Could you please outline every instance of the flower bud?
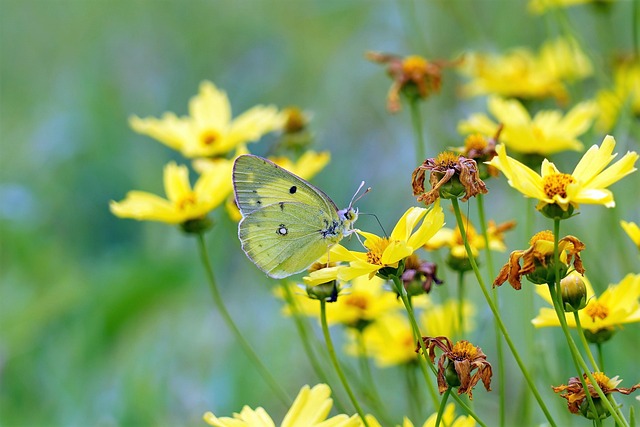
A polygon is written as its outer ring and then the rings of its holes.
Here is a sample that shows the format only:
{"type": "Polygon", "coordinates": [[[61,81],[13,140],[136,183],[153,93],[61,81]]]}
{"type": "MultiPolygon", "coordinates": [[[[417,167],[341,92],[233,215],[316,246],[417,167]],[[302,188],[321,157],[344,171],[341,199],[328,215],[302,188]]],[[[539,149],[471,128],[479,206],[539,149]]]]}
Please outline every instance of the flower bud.
{"type": "MultiPolygon", "coordinates": [[[[556,283],[555,272],[555,264],[552,256],[548,256],[546,259],[546,265],[536,260],[535,263],[536,266],[533,272],[526,275],[527,279],[534,284],[545,284],[556,283]]],[[[569,266],[559,260],[559,274],[563,279],[567,274],[569,266]]]]}
{"type": "Polygon", "coordinates": [[[562,296],[563,307],[565,312],[574,312],[583,309],[587,304],[587,290],[582,276],[575,274],[570,274],[561,280],[560,284],[562,296]]]}
{"type": "MultiPolygon", "coordinates": [[[[458,176],[454,175],[450,180],[442,185],[439,189],[439,194],[441,198],[446,199],[457,199],[462,197],[466,194],[466,190],[465,186],[461,183],[458,176]]],[[[442,179],[444,174],[435,173],[438,180],[442,179]]]]}
{"type": "Polygon", "coordinates": [[[458,374],[455,369],[455,365],[452,361],[448,361],[447,366],[445,370],[444,375],[446,382],[449,387],[459,387],[461,384],[460,378],[458,374]]]}
{"type": "Polygon", "coordinates": [[[306,289],[307,294],[311,299],[324,300],[327,302],[333,302],[337,301],[339,290],[338,284],[336,280],[332,280],[322,284],[317,285],[313,285],[307,284],[306,289]]]}
{"type": "Polygon", "coordinates": [[[206,216],[202,218],[188,220],[180,224],[180,227],[183,232],[190,234],[199,234],[205,232],[213,226],[213,221],[206,216]]]}
{"type": "Polygon", "coordinates": [[[592,397],[593,403],[593,409],[586,398],[579,407],[580,413],[586,418],[592,420],[598,419],[602,420],[607,418],[611,415],[609,411],[606,406],[602,403],[601,398],[592,397]],[[595,413],[593,412],[595,407],[595,413]]]}
{"type": "MultiPolygon", "coordinates": [[[[453,270],[462,273],[469,271],[473,269],[470,261],[468,257],[457,257],[450,253],[446,261],[447,265],[453,270]]],[[[477,258],[474,257],[477,265],[479,265],[477,258]]]]}
{"type": "Polygon", "coordinates": [[[571,204],[566,211],[562,209],[559,205],[554,203],[552,204],[547,204],[539,210],[542,214],[548,218],[555,220],[562,220],[567,219],[573,216],[574,208],[571,204]]]}
{"type": "Polygon", "coordinates": [[[585,337],[588,342],[596,344],[601,344],[607,341],[615,334],[616,330],[613,328],[602,328],[595,332],[593,332],[587,329],[584,330],[585,337]]]}

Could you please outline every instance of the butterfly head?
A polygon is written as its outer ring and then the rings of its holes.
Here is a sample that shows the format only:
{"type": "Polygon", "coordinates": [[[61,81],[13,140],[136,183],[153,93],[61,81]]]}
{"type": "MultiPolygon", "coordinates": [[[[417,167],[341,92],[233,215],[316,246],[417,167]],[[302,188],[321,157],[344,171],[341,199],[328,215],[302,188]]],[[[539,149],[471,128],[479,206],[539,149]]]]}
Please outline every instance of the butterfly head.
{"type": "Polygon", "coordinates": [[[358,209],[350,206],[346,208],[338,211],[338,215],[340,219],[348,230],[354,224],[358,217],[358,209]]]}

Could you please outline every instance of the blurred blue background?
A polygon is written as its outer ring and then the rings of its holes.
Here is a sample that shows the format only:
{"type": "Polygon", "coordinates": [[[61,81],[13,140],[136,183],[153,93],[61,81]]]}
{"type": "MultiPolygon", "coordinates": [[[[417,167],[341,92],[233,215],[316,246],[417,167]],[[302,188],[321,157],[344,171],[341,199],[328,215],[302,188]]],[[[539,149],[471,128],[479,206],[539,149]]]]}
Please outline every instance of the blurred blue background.
{"type": "MultiPolygon", "coordinates": [[[[332,151],[332,163],[313,181],[343,206],[362,179],[375,189],[359,203],[362,211],[376,213],[387,228],[414,202],[409,189],[409,173],[416,165],[408,109],[393,117],[385,111],[385,98],[390,82],[382,67],[363,59],[366,50],[454,59],[464,50],[502,51],[519,45],[537,49],[545,39],[555,35],[549,18],[528,15],[523,1],[241,1],[68,1],[0,0],[0,224],[1,230],[0,313],[0,425],[202,425],[201,416],[207,409],[226,416],[246,405],[266,407],[277,421],[283,410],[243,355],[212,306],[195,240],[166,225],[117,219],[108,212],[108,201],[122,199],[128,190],[137,189],[163,194],[162,167],[169,159],[183,160],[161,144],[133,132],[126,121],[131,114],[159,117],[165,110],[186,115],[187,103],[204,79],[227,91],[236,115],[256,104],[297,105],[313,114],[312,126],[318,148],[332,151]]],[[[272,296],[273,284],[248,262],[239,248],[235,226],[223,212],[216,212],[218,226],[208,236],[214,270],[233,316],[261,356],[291,394],[316,381],[297,340],[293,323],[280,315],[281,303],[272,296]]],[[[637,197],[640,181],[638,173],[613,187],[619,208],[588,207],[564,229],[586,241],[585,264],[599,290],[638,266],[635,249],[617,225],[617,219],[640,221],[637,197]]],[[[605,11],[590,6],[571,9],[569,16],[598,68],[603,68],[613,53],[631,50],[631,1],[619,1],[605,11]]],[[[462,144],[455,125],[472,112],[485,111],[485,98],[461,100],[455,95],[462,80],[453,70],[445,71],[442,93],[424,103],[423,116],[428,142],[439,149],[462,144]]],[[[637,324],[624,329],[607,354],[627,385],[638,381],[635,363],[626,362],[640,339],[637,324]]],[[[491,218],[523,220],[522,198],[502,181],[491,182],[491,218]]],[[[637,123],[616,134],[619,152],[638,148],[637,123]]],[[[388,390],[400,389],[397,370],[380,370],[380,382],[388,390]]],[[[506,311],[517,315],[518,295],[510,289],[501,289],[506,311]]],[[[564,411],[561,399],[551,396],[545,381],[541,387],[556,413],[564,411]]],[[[510,249],[523,248],[527,242],[520,232],[508,239],[510,249]]],[[[591,81],[581,93],[588,98],[606,81],[591,81]]],[[[554,158],[559,165],[575,165],[575,152],[554,158]]],[[[559,331],[543,330],[546,348],[551,349],[559,331]]],[[[508,368],[514,392],[522,389],[516,368],[508,368]]],[[[592,131],[583,138],[586,146],[601,142],[603,136],[592,131]]],[[[478,409],[487,413],[497,404],[483,395],[478,409]]],[[[563,370],[552,362],[548,370],[560,377],[556,384],[566,381],[563,370]]],[[[475,336],[488,354],[494,338],[475,336]]],[[[490,315],[481,307],[478,321],[490,326],[490,315]]],[[[360,219],[361,228],[376,230],[374,220],[360,219]]],[[[516,337],[526,325],[513,324],[516,337]]],[[[388,393],[392,402],[402,401],[396,393],[388,393]]],[[[483,307],[478,291],[470,294],[483,307]]],[[[550,227],[538,218],[538,229],[550,227]]]]}

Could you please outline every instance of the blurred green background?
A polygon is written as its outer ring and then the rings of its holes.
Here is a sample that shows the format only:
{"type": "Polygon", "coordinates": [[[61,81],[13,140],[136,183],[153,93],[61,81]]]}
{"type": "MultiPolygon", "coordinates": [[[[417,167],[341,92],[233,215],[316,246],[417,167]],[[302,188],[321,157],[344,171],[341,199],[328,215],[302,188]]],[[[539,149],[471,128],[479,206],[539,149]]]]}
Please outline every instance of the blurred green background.
{"type": "MultiPolygon", "coordinates": [[[[202,80],[209,79],[228,93],[236,115],[256,104],[297,105],[312,113],[317,148],[332,151],[332,162],[314,181],[342,206],[363,178],[375,190],[360,202],[360,211],[375,212],[388,228],[414,201],[409,188],[409,173],[416,165],[408,110],[392,117],[385,110],[385,96],[390,83],[382,68],[363,59],[367,50],[453,59],[468,48],[499,52],[518,45],[537,49],[546,38],[556,35],[553,18],[530,16],[523,1],[224,1],[206,1],[0,0],[0,216],[1,238],[0,303],[0,425],[202,425],[201,416],[207,409],[226,416],[246,405],[263,406],[279,421],[283,409],[245,358],[213,308],[194,240],[166,225],[117,219],[108,212],[108,201],[122,199],[128,190],[139,189],[163,194],[162,167],[169,159],[183,160],[166,147],[129,129],[128,116],[160,116],[165,110],[186,115],[187,103],[202,80]]],[[[218,225],[208,236],[214,268],[232,315],[278,379],[293,396],[303,384],[317,382],[303,354],[292,323],[280,315],[281,303],[271,296],[274,284],[249,263],[240,250],[234,223],[217,211],[218,225]]],[[[617,224],[618,218],[640,222],[638,195],[640,173],[614,186],[618,208],[587,207],[562,230],[586,241],[585,266],[599,291],[638,267],[637,252],[617,224]]],[[[618,1],[609,8],[575,7],[567,12],[597,70],[605,70],[613,54],[632,50],[632,2],[618,1]]],[[[472,112],[485,111],[485,98],[461,100],[455,96],[462,79],[455,72],[446,70],[442,94],[424,103],[423,116],[428,142],[439,149],[462,144],[455,125],[472,112]]],[[[628,386],[637,381],[638,325],[630,325],[604,351],[628,386]]],[[[500,180],[491,183],[491,218],[524,220],[522,197],[500,180]]],[[[565,361],[557,363],[559,330],[542,330],[540,354],[559,384],[566,382],[565,361]]],[[[378,378],[400,415],[403,409],[400,372],[385,368],[378,378]]],[[[616,151],[638,150],[637,124],[628,122],[614,131],[618,144],[616,151]]],[[[505,312],[518,316],[518,294],[506,286],[501,292],[505,312]]],[[[479,305],[478,330],[490,330],[490,317],[477,289],[469,292],[479,305]]],[[[478,391],[477,410],[492,419],[496,400],[478,391]]],[[[550,394],[548,383],[541,379],[541,389],[559,418],[565,412],[562,400],[550,394]]],[[[523,387],[515,365],[507,369],[513,396],[521,394],[523,387]]],[[[586,99],[609,80],[590,79],[580,92],[586,99]]],[[[528,239],[517,231],[508,237],[509,249],[524,248],[528,239]]],[[[492,334],[475,333],[474,337],[489,355],[494,342],[492,334]]],[[[560,166],[576,164],[577,154],[571,153],[554,158],[560,166]]],[[[522,344],[525,321],[510,324],[518,342],[522,344]]],[[[601,142],[603,135],[592,132],[582,138],[586,146],[601,142]]],[[[508,419],[517,419],[521,401],[514,399],[508,419]]],[[[360,219],[361,229],[377,230],[373,219],[360,219]]],[[[538,217],[537,229],[550,227],[538,217]]]]}

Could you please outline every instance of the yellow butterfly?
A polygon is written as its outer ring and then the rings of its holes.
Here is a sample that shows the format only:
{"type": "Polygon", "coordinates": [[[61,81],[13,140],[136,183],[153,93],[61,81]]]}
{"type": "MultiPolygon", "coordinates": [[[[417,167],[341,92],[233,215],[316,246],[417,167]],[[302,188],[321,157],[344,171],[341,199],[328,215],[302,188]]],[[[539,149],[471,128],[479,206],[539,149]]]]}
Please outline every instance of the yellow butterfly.
{"type": "Polygon", "coordinates": [[[339,210],[335,204],[325,193],[308,182],[268,160],[258,156],[248,154],[239,156],[234,163],[233,172],[233,183],[236,203],[243,217],[239,224],[238,234],[244,252],[252,262],[269,276],[275,278],[283,278],[305,270],[345,236],[354,232],[353,225],[358,216],[358,210],[352,207],[354,199],[346,209],[339,210]]]}

